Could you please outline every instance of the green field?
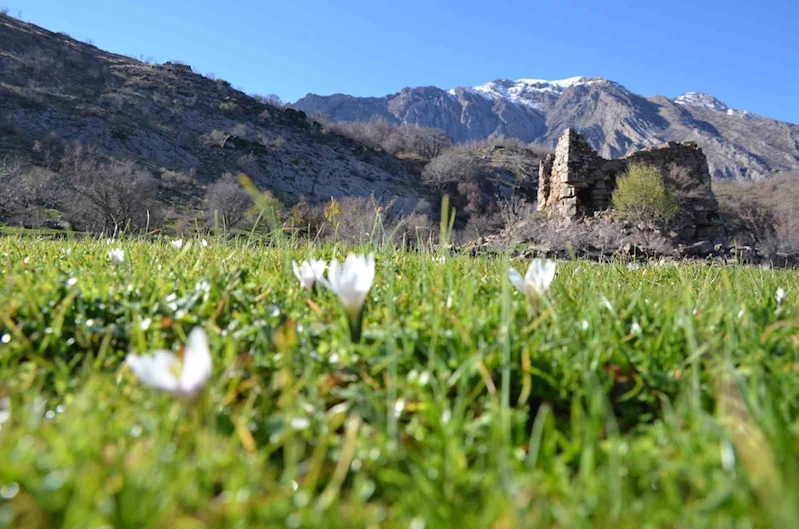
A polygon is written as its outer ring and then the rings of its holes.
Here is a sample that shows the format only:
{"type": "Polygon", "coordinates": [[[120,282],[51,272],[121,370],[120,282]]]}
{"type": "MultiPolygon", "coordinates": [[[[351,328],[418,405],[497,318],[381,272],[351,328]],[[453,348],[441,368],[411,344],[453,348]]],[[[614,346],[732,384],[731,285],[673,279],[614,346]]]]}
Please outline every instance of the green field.
{"type": "Polygon", "coordinates": [[[506,279],[510,264],[524,273],[527,264],[500,257],[445,256],[371,248],[309,247],[293,242],[264,243],[193,239],[177,250],[167,241],[84,239],[76,242],[5,236],[0,247],[0,528],[153,528],[176,529],[272,527],[531,528],[787,528],[799,526],[799,274],[795,271],[685,264],[629,268],[623,263],[560,262],[549,297],[528,311],[527,301],[506,279]],[[196,401],[181,400],[143,385],[124,362],[125,355],[163,348],[177,350],[195,325],[206,329],[214,362],[214,375],[196,401]],[[376,251],[376,280],[368,299],[361,343],[351,343],[346,317],[334,295],[320,287],[309,297],[292,274],[291,260],[343,257],[376,251]],[[122,248],[125,261],[112,265],[107,252],[122,248]],[[786,294],[780,305],[775,296],[780,287],[786,294]]]}

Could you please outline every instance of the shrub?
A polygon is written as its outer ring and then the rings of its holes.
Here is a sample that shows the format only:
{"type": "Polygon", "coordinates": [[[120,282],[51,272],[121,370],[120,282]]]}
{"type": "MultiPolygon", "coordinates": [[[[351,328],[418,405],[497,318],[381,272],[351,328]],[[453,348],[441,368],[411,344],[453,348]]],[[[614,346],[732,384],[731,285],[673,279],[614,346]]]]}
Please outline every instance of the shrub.
{"type": "Polygon", "coordinates": [[[206,145],[212,145],[222,147],[228,139],[230,135],[218,129],[215,129],[209,133],[205,134],[200,137],[201,144],[206,145]]]}
{"type": "Polygon", "coordinates": [[[718,201],[721,214],[728,235],[740,244],[752,245],[764,250],[774,250],[790,252],[799,251],[799,175],[778,175],[768,180],[755,182],[751,181],[745,182],[714,181],[713,188],[718,201]]]}
{"type": "Polygon", "coordinates": [[[618,178],[617,185],[612,197],[613,206],[619,216],[633,222],[637,225],[646,224],[666,223],[675,217],[679,211],[680,207],[678,199],[666,185],[661,174],[655,167],[641,164],[631,164],[623,175],[618,178]]]}
{"type": "Polygon", "coordinates": [[[425,214],[420,212],[402,213],[393,212],[393,203],[384,204],[371,195],[370,197],[345,197],[337,199],[331,197],[330,201],[312,205],[302,200],[291,209],[286,219],[286,229],[298,236],[313,239],[318,241],[372,242],[378,244],[390,244],[412,246],[434,240],[438,230],[425,214]]]}
{"type": "Polygon", "coordinates": [[[498,201],[499,213],[505,228],[512,228],[519,223],[532,217],[535,213],[535,206],[527,202],[524,198],[517,195],[512,195],[509,199],[503,199],[498,201]]]}
{"type": "Polygon", "coordinates": [[[284,215],[283,204],[268,190],[261,191],[247,174],[239,173],[238,177],[238,181],[241,186],[248,194],[252,202],[251,206],[246,213],[248,219],[261,233],[269,233],[282,228],[282,219],[284,215]]]}
{"type": "Polygon", "coordinates": [[[237,227],[245,220],[247,212],[253,205],[253,201],[249,194],[239,183],[233,173],[226,173],[220,180],[208,186],[204,201],[206,217],[209,226],[215,226],[219,223],[223,223],[226,228],[231,229],[237,227]]]}
{"type": "Polygon", "coordinates": [[[329,230],[329,225],[325,216],[325,205],[315,205],[309,204],[304,198],[290,209],[286,222],[286,229],[300,237],[312,239],[325,239],[329,230]]]}
{"type": "Polygon", "coordinates": [[[322,124],[327,129],[335,133],[349,138],[356,142],[375,150],[381,150],[397,155],[401,154],[417,156],[424,160],[431,160],[440,154],[451,145],[451,140],[442,130],[435,128],[430,128],[409,124],[393,125],[382,116],[373,116],[369,121],[353,121],[331,122],[322,115],[313,113],[311,119],[322,124]]]}
{"type": "Polygon", "coordinates": [[[402,216],[390,222],[388,228],[391,238],[395,245],[413,247],[436,244],[439,233],[439,227],[434,224],[427,215],[419,212],[413,212],[402,216]]]}
{"type": "Polygon", "coordinates": [[[478,175],[480,168],[476,158],[467,149],[455,148],[446,151],[432,160],[425,168],[422,174],[422,178],[425,183],[433,188],[442,189],[449,184],[465,183],[474,180],[478,175]]]}

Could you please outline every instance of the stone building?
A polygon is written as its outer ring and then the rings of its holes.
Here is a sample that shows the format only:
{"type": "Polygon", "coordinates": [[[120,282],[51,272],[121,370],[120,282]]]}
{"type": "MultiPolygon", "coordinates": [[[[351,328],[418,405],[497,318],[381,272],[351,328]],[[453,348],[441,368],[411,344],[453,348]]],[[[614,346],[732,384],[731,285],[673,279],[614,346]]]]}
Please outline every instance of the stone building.
{"type": "Polygon", "coordinates": [[[717,202],[711,188],[711,179],[705,155],[696,144],[671,142],[637,151],[624,158],[609,160],[600,157],[591,147],[583,136],[572,129],[567,129],[559,139],[554,155],[550,154],[542,161],[539,170],[538,209],[549,217],[570,222],[610,208],[612,193],[616,186],[616,177],[625,172],[630,163],[644,163],[658,168],[667,184],[675,191],[682,204],[682,211],[679,219],[681,239],[706,239],[718,237],[723,234],[719,219],[717,202]]]}

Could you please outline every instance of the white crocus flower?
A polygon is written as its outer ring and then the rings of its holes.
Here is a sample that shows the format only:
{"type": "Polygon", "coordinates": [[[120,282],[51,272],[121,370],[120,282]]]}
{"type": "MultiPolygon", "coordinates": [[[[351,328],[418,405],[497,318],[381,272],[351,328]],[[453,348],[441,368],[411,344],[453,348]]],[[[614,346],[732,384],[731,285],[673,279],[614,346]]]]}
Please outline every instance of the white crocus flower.
{"type": "Polygon", "coordinates": [[[188,398],[195,396],[204,386],[212,373],[212,361],[205,331],[199,327],[195,327],[189,335],[182,362],[178,358],[173,352],[165,350],[157,350],[152,355],[142,356],[131,354],[127,355],[126,362],[140,381],[149,386],[166,392],[175,395],[188,398]]]}
{"type": "Polygon", "coordinates": [[[556,271],[556,262],[549,260],[533,259],[524,277],[513,267],[508,269],[508,277],[512,284],[522,292],[531,300],[544,296],[548,291],[551,284],[554,279],[556,271]]]}
{"type": "Polygon", "coordinates": [[[11,401],[9,397],[5,396],[0,397],[0,429],[1,431],[4,423],[8,422],[11,417],[11,401]]]}
{"type": "Polygon", "coordinates": [[[176,249],[181,249],[183,245],[183,240],[181,239],[177,239],[170,242],[171,246],[176,249]]]}
{"type": "Polygon", "coordinates": [[[298,265],[296,261],[292,262],[293,271],[300,283],[302,287],[311,293],[316,282],[323,279],[324,272],[327,267],[326,261],[321,260],[312,259],[308,261],[304,261],[298,265]]]}
{"type": "Polygon", "coordinates": [[[777,302],[777,309],[776,313],[779,315],[782,311],[782,305],[785,298],[785,290],[781,287],[777,289],[775,297],[777,302]]]}
{"type": "Polygon", "coordinates": [[[349,320],[352,339],[357,342],[360,338],[364,303],[373,283],[375,276],[375,266],[374,253],[366,257],[359,255],[350,254],[342,265],[335,259],[330,263],[327,280],[322,280],[323,284],[337,295],[343,305],[349,320]]]}
{"type": "Polygon", "coordinates": [[[634,320],[631,326],[631,331],[630,329],[631,334],[636,335],[641,335],[642,333],[642,329],[638,321],[634,320]]]}
{"type": "Polygon", "coordinates": [[[201,246],[204,248],[208,247],[208,242],[204,237],[200,242],[201,246]]]}
{"type": "Polygon", "coordinates": [[[119,248],[108,251],[108,257],[112,264],[119,264],[123,262],[125,257],[124,251],[120,248],[119,248]]]}

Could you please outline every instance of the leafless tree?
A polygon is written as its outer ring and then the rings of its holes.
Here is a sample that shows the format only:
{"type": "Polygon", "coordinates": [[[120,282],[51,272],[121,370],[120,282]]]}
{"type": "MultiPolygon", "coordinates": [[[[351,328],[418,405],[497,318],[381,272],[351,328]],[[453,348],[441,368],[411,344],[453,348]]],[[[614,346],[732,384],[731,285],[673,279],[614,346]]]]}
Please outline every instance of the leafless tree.
{"type": "Polygon", "coordinates": [[[231,173],[226,173],[220,180],[208,186],[205,196],[205,205],[206,217],[209,225],[213,225],[219,220],[229,229],[238,226],[246,217],[247,210],[253,206],[253,200],[247,192],[238,182],[235,176],[231,173]]]}
{"type": "Polygon", "coordinates": [[[384,144],[386,150],[395,154],[401,152],[416,154],[426,160],[430,160],[441,154],[445,149],[451,145],[450,139],[442,130],[434,128],[421,127],[414,125],[403,124],[395,129],[389,138],[384,144]]]}
{"type": "Polygon", "coordinates": [[[15,224],[20,224],[31,227],[40,225],[46,220],[45,209],[58,207],[60,196],[58,180],[53,172],[43,167],[25,165],[18,159],[5,158],[0,161],[0,220],[15,224]]]}
{"type": "Polygon", "coordinates": [[[468,182],[476,178],[479,173],[479,164],[473,155],[464,149],[450,149],[431,160],[422,173],[422,178],[427,184],[440,189],[446,187],[448,184],[468,182]]]}
{"type": "Polygon", "coordinates": [[[6,157],[0,160],[0,220],[8,222],[16,216],[21,208],[23,180],[23,165],[19,160],[6,157]]]}
{"type": "Polygon", "coordinates": [[[73,220],[79,225],[87,229],[97,231],[109,231],[128,228],[140,229],[155,223],[160,214],[160,205],[155,199],[158,182],[149,172],[139,167],[131,160],[118,160],[102,161],[95,151],[80,145],[76,145],[66,151],[63,158],[60,172],[66,184],[66,197],[65,206],[73,220]]]}

